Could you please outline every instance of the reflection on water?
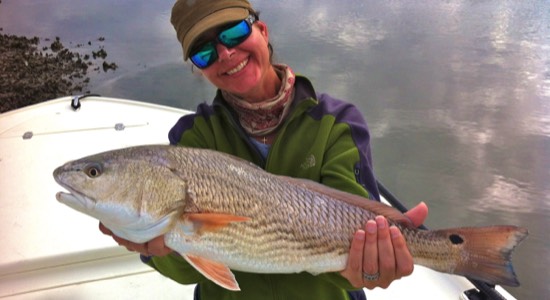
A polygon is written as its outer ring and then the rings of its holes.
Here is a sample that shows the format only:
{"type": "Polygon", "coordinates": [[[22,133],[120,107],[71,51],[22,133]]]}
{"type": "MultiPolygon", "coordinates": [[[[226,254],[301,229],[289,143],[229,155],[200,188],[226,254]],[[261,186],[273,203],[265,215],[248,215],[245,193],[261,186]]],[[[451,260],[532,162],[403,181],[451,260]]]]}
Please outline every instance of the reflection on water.
{"type": "MultiPolygon", "coordinates": [[[[500,210],[512,212],[527,213],[532,213],[538,209],[540,204],[534,203],[529,200],[532,195],[529,195],[528,190],[531,188],[527,182],[518,181],[498,175],[495,175],[490,186],[484,189],[484,192],[475,204],[468,207],[473,211],[482,212],[494,210],[500,210]],[[511,197],[515,201],[509,201],[511,197]]],[[[546,202],[541,205],[547,206],[546,202]]]]}
{"type": "MultiPolygon", "coordinates": [[[[514,260],[522,287],[507,289],[520,299],[541,299],[550,293],[546,280],[550,275],[547,264],[532,257],[550,260],[550,248],[545,230],[549,225],[550,209],[550,98],[550,4],[546,0],[429,1],[299,0],[252,0],[269,26],[277,60],[291,65],[296,72],[307,75],[318,90],[355,103],[366,116],[372,131],[376,171],[383,182],[411,206],[422,199],[430,206],[429,227],[511,223],[528,227],[531,233],[526,242],[519,247],[514,260]]],[[[110,58],[120,66],[112,78],[96,78],[92,91],[108,96],[130,98],[190,108],[213,97],[212,87],[186,64],[181,63],[181,51],[168,20],[172,0],[128,1],[41,0],[37,1],[3,1],[0,5],[0,26],[7,32],[45,37],[59,36],[77,43],[104,35],[110,58]]]]}

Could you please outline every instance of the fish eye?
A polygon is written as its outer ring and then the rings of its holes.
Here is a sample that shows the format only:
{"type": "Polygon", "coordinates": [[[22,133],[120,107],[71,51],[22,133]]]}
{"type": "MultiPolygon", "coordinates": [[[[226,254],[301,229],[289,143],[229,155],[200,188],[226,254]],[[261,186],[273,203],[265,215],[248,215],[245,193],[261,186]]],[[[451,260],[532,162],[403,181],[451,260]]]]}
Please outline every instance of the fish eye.
{"type": "Polygon", "coordinates": [[[98,164],[90,164],[92,165],[88,165],[84,170],[84,173],[90,178],[95,178],[99,177],[102,173],[102,169],[100,165],[98,164]]]}

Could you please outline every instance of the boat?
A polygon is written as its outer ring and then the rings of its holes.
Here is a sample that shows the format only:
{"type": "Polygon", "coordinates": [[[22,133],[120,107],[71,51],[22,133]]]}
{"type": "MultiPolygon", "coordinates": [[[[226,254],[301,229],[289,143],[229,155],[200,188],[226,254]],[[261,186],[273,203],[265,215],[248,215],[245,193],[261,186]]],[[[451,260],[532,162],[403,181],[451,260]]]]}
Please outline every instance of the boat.
{"type": "MultiPolygon", "coordinates": [[[[153,299],[162,295],[162,299],[193,299],[194,285],[181,285],[161,275],[140,261],[138,255],[118,246],[110,237],[100,233],[97,221],[56,202],[55,195],[61,188],[52,177],[53,169],[67,161],[91,154],[118,148],[148,144],[168,144],[167,133],[180,117],[192,111],[132,100],[103,97],[89,94],[82,96],[67,96],[0,114],[0,226],[2,230],[0,234],[0,299],[153,299]]],[[[516,299],[500,286],[493,287],[459,276],[440,273],[421,266],[415,266],[414,274],[392,283],[388,289],[377,289],[366,291],[369,299],[516,299]]],[[[381,185],[383,200],[395,206],[400,205],[398,200],[381,185]]]]}

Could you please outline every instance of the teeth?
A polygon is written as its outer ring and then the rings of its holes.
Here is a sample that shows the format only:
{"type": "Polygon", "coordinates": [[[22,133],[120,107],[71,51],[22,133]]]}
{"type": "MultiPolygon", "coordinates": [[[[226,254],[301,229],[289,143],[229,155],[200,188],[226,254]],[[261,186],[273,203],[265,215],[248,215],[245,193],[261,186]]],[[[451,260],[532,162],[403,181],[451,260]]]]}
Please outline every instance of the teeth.
{"type": "Polygon", "coordinates": [[[241,70],[247,65],[248,61],[248,59],[246,59],[246,60],[240,63],[239,65],[232,69],[227,72],[228,75],[231,75],[241,70]]]}

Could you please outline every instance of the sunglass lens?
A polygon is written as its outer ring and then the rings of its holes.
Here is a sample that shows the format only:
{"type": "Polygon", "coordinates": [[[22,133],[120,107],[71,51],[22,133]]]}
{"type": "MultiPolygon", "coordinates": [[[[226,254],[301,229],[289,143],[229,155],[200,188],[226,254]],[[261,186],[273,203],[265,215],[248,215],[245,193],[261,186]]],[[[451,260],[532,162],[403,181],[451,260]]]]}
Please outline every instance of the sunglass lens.
{"type": "MultiPolygon", "coordinates": [[[[231,27],[226,29],[219,33],[217,41],[229,48],[239,45],[249,37],[251,33],[251,26],[247,20],[243,20],[231,27]]],[[[215,41],[204,44],[204,45],[191,55],[190,59],[197,67],[203,69],[215,62],[218,57],[215,41]]]]}
{"type": "Polygon", "coordinates": [[[203,46],[196,52],[190,58],[193,63],[199,68],[205,68],[212,64],[217,58],[217,52],[214,44],[210,42],[203,46]]]}
{"type": "Polygon", "coordinates": [[[234,26],[227,29],[221,32],[218,37],[219,41],[223,44],[228,47],[234,47],[238,45],[248,38],[251,32],[251,28],[249,24],[245,19],[234,26]]]}

